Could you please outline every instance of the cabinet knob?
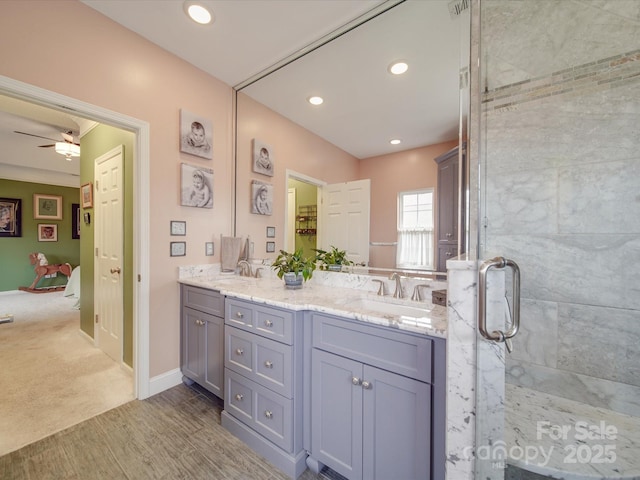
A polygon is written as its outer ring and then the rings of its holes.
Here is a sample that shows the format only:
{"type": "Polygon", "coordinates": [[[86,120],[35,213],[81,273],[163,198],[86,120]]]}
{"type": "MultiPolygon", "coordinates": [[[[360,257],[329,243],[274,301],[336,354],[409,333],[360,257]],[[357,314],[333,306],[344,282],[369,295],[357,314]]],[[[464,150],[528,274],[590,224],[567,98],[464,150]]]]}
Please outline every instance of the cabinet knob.
{"type": "Polygon", "coordinates": [[[238,394],[235,395],[235,399],[238,401],[242,401],[243,399],[243,395],[238,393],[238,394]]]}
{"type": "Polygon", "coordinates": [[[273,368],[273,363],[270,361],[266,361],[265,360],[264,365],[266,368],[271,368],[269,369],[273,368]]]}
{"type": "Polygon", "coordinates": [[[445,255],[447,256],[445,257],[449,257],[452,256],[452,252],[447,251],[445,255]]]}
{"type": "Polygon", "coordinates": [[[371,383],[367,381],[363,381],[362,384],[362,388],[366,390],[368,390],[372,389],[372,385],[371,383]]]}
{"type": "Polygon", "coordinates": [[[264,323],[265,326],[270,328],[271,327],[273,326],[273,321],[269,320],[265,320],[264,323]]]}
{"type": "Polygon", "coordinates": [[[451,233],[447,233],[444,235],[448,238],[450,238],[454,235],[451,233]]]}
{"type": "Polygon", "coordinates": [[[271,411],[267,410],[264,413],[265,417],[269,419],[272,419],[273,417],[273,413],[271,411]]]}
{"type": "Polygon", "coordinates": [[[238,355],[242,355],[244,354],[244,350],[240,348],[237,348],[235,352],[238,355]]]}
{"type": "Polygon", "coordinates": [[[362,383],[361,379],[360,379],[356,377],[352,377],[351,381],[353,385],[358,386],[360,386],[362,383]]]}
{"type": "Polygon", "coordinates": [[[202,326],[204,325],[204,321],[200,320],[201,319],[197,319],[193,322],[197,325],[202,326]]]}
{"type": "Polygon", "coordinates": [[[236,311],[236,317],[241,319],[244,316],[243,313],[238,311],[237,313],[236,311]]]}

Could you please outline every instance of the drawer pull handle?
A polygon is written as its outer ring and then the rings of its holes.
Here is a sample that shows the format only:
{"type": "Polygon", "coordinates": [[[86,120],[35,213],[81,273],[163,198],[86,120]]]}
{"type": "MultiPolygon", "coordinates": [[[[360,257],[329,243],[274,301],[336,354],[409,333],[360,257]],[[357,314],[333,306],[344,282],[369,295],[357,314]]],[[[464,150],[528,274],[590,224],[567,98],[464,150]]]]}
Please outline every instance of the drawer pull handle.
{"type": "Polygon", "coordinates": [[[202,326],[206,323],[202,320],[198,319],[196,319],[194,323],[197,325],[202,326]]]}
{"type": "Polygon", "coordinates": [[[238,394],[235,395],[235,399],[238,401],[242,401],[243,399],[243,395],[238,393],[238,394]]]}
{"type": "Polygon", "coordinates": [[[272,419],[273,417],[273,413],[271,411],[267,410],[264,413],[265,417],[269,419],[272,419]]]}
{"type": "Polygon", "coordinates": [[[241,356],[242,355],[244,354],[244,350],[240,348],[237,348],[235,352],[236,354],[241,356]]]}
{"type": "Polygon", "coordinates": [[[366,390],[368,390],[372,389],[372,385],[371,383],[367,381],[363,381],[362,384],[362,388],[366,390]]]}
{"type": "Polygon", "coordinates": [[[244,315],[243,314],[243,313],[238,311],[237,313],[236,311],[236,317],[242,319],[244,315]]]}
{"type": "Polygon", "coordinates": [[[271,368],[269,369],[273,368],[273,363],[270,361],[266,361],[265,360],[264,365],[266,368],[271,368]]]}
{"type": "Polygon", "coordinates": [[[273,321],[269,320],[265,320],[264,323],[265,326],[270,328],[271,327],[273,326],[273,321]]]}
{"type": "Polygon", "coordinates": [[[362,383],[361,379],[360,379],[356,377],[352,377],[351,381],[353,385],[358,386],[360,386],[362,383]]]}

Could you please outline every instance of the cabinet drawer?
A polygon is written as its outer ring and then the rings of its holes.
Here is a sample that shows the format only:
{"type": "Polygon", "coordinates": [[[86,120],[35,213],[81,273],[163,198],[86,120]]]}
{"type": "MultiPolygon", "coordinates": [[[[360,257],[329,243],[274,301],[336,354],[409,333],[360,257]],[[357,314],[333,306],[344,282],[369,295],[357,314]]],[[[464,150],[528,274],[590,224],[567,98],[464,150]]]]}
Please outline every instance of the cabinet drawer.
{"type": "Polygon", "coordinates": [[[225,372],[226,383],[225,396],[225,410],[239,420],[281,448],[291,453],[293,449],[293,434],[292,401],[279,395],[260,385],[227,368],[225,372]]]}
{"type": "Polygon", "coordinates": [[[291,345],[293,337],[293,324],[294,312],[272,307],[256,304],[238,299],[228,298],[226,301],[226,320],[227,324],[244,330],[251,331],[260,335],[291,345]]]}
{"type": "Polygon", "coordinates": [[[226,353],[225,366],[272,390],[291,399],[293,388],[292,347],[227,325],[225,336],[226,340],[226,353]]]}
{"type": "Polygon", "coordinates": [[[214,315],[219,317],[223,317],[225,312],[224,303],[224,296],[220,294],[220,292],[186,285],[182,285],[182,302],[183,306],[192,308],[196,310],[214,315]]]}
{"type": "Polygon", "coordinates": [[[432,383],[432,340],[412,335],[374,327],[323,314],[316,313],[312,315],[313,346],[327,351],[418,380],[432,383]]]}

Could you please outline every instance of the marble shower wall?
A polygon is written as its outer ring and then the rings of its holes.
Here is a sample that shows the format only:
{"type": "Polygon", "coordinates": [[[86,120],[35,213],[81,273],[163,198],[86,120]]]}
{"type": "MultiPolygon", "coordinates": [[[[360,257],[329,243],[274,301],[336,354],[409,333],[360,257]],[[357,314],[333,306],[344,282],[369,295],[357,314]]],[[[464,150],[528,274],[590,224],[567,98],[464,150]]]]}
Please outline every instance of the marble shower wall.
{"type": "Polygon", "coordinates": [[[484,227],[481,238],[484,259],[498,254],[515,260],[521,268],[521,333],[515,338],[513,355],[507,355],[507,382],[634,415],[640,415],[640,236],[640,2],[617,0],[541,0],[534,2],[487,0],[482,2],[482,53],[484,65],[482,108],[482,161],[486,162],[484,227]]]}

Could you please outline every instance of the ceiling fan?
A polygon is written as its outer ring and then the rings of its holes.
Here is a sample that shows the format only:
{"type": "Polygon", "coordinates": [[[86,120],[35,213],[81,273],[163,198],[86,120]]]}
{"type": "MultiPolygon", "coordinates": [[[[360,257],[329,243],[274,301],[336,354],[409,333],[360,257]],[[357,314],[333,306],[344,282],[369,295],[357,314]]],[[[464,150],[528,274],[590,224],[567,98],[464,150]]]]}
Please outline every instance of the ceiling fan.
{"type": "Polygon", "coordinates": [[[74,157],[80,156],[80,145],[74,141],[73,131],[60,132],[63,140],[62,142],[51,138],[25,132],[18,131],[14,131],[14,133],[35,137],[52,141],[55,142],[51,144],[39,145],[39,148],[49,148],[54,147],[56,152],[64,156],[69,162],[74,157]]]}

